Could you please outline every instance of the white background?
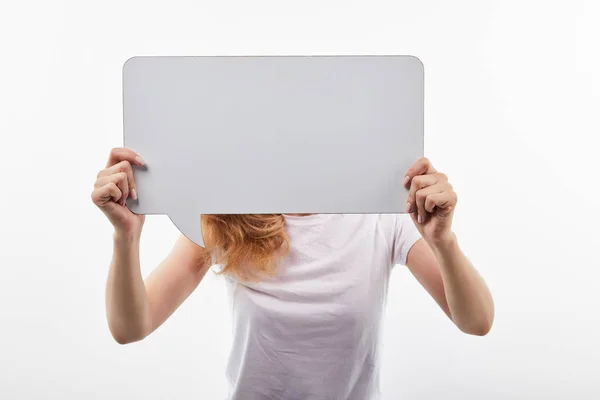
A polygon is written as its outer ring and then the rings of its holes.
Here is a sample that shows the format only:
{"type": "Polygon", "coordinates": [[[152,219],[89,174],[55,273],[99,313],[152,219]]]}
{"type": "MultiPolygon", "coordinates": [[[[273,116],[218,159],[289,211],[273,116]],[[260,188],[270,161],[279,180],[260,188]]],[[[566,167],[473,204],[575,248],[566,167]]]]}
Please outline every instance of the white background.
{"type": "MultiPolygon", "coordinates": [[[[485,277],[495,297],[497,316],[492,332],[484,338],[464,335],[453,326],[407,271],[397,270],[393,275],[387,313],[382,384],[385,399],[600,399],[600,299],[598,146],[600,97],[599,6],[595,1],[244,1],[5,1],[0,8],[0,207],[0,399],[221,399],[225,394],[224,369],[230,342],[229,318],[223,280],[209,273],[198,289],[165,325],[141,343],[121,347],[112,340],[105,321],[104,287],[111,250],[111,227],[89,198],[96,172],[104,166],[110,147],[122,145],[121,66],[129,56],[140,55],[412,54],[424,61],[426,72],[426,155],[449,177],[460,197],[454,226],[463,249],[485,277]]],[[[147,218],[141,252],[145,275],[164,257],[178,233],[165,215],[147,218]]]]}

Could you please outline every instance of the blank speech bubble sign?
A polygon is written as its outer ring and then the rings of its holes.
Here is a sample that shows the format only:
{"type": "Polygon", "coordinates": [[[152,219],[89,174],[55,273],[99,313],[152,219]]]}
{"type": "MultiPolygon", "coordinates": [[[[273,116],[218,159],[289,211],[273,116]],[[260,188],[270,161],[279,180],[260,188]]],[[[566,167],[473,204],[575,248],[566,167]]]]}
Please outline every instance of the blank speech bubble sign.
{"type": "Polygon", "coordinates": [[[200,221],[200,214],[325,213],[403,213],[408,193],[401,183],[406,171],[423,153],[423,125],[424,77],[423,64],[414,56],[238,56],[216,57],[144,56],[130,58],[123,66],[124,145],[139,153],[147,164],[147,168],[134,170],[139,200],[128,200],[128,207],[137,214],[167,214],[180,231],[195,243],[204,246],[200,221]]]}

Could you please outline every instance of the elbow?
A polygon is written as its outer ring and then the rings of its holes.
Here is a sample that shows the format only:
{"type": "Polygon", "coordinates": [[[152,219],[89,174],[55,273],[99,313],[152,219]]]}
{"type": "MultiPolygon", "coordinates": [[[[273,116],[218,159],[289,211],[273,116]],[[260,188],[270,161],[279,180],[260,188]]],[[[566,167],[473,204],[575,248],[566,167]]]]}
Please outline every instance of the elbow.
{"type": "Polygon", "coordinates": [[[462,316],[460,323],[455,322],[458,328],[464,333],[476,336],[486,336],[491,331],[495,317],[495,309],[493,301],[476,311],[472,312],[469,316],[462,316]]]}
{"type": "Polygon", "coordinates": [[[486,336],[491,330],[493,323],[493,315],[477,320],[479,321],[474,321],[464,326],[459,326],[459,329],[464,333],[476,336],[486,336]]]}
{"type": "Polygon", "coordinates": [[[141,327],[124,327],[109,323],[109,330],[113,339],[120,345],[124,345],[133,343],[138,342],[142,340],[148,336],[148,330],[141,327]]]}
{"type": "Polygon", "coordinates": [[[466,333],[476,336],[485,336],[491,331],[492,323],[483,323],[475,325],[468,330],[465,330],[465,334],[466,333]]]}
{"type": "Polygon", "coordinates": [[[118,344],[123,345],[134,343],[142,340],[148,335],[142,334],[122,333],[118,333],[110,331],[113,338],[118,344]]]}
{"type": "Polygon", "coordinates": [[[119,335],[115,334],[112,334],[112,336],[116,343],[120,344],[121,345],[125,345],[131,343],[133,343],[134,342],[130,340],[124,336],[119,335]]]}
{"type": "Polygon", "coordinates": [[[112,337],[116,342],[117,343],[121,345],[125,345],[137,342],[142,340],[143,338],[142,337],[132,336],[125,335],[112,333],[112,337]]]}

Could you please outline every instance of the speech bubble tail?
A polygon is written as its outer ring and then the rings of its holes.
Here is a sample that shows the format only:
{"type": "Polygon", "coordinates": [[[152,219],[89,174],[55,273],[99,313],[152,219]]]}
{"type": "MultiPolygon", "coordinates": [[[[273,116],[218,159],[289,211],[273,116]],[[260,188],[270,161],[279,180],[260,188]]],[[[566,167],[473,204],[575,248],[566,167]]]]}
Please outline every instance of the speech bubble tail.
{"type": "Polygon", "coordinates": [[[179,214],[175,212],[169,212],[168,216],[173,223],[183,235],[184,235],[193,242],[202,247],[205,247],[201,223],[201,213],[191,217],[190,213],[184,214],[179,214]]]}

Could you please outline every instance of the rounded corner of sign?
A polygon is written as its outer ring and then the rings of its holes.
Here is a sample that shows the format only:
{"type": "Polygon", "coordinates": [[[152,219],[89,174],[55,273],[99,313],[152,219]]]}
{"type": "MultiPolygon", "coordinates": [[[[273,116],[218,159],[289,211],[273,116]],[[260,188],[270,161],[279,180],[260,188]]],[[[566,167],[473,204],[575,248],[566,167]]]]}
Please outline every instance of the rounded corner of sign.
{"type": "Polygon", "coordinates": [[[122,66],[122,69],[123,73],[128,69],[130,64],[134,62],[136,62],[134,61],[140,57],[138,56],[131,56],[125,60],[122,66]]]}
{"type": "Polygon", "coordinates": [[[418,56],[414,55],[408,55],[409,59],[413,60],[417,65],[419,69],[424,70],[424,64],[423,62],[418,56]]]}

